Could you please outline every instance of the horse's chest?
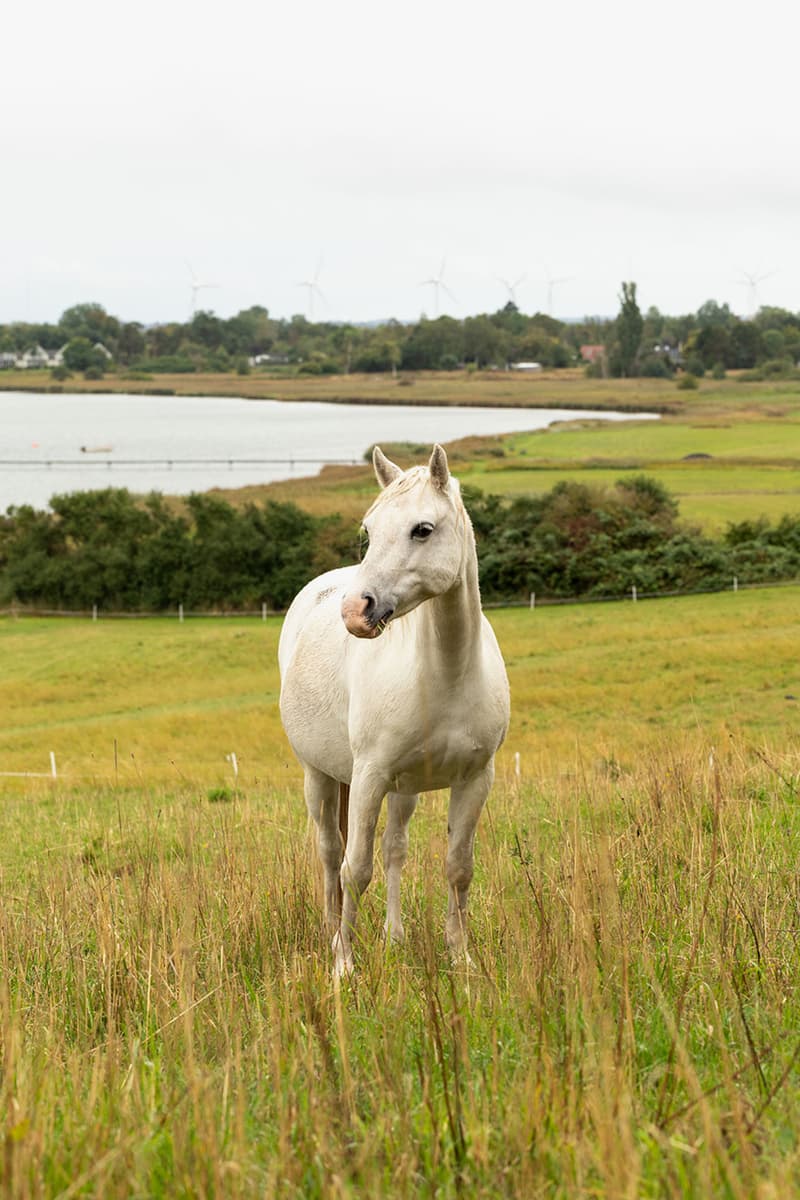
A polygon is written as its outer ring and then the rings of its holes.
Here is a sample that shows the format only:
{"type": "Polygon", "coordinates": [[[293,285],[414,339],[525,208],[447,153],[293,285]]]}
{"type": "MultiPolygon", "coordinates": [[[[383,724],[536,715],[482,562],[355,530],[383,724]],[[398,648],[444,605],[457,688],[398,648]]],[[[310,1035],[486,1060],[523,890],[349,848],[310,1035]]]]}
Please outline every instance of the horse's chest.
{"type": "Polygon", "coordinates": [[[383,721],[373,726],[370,738],[362,747],[366,755],[385,773],[393,790],[415,791],[448,786],[455,781],[469,778],[481,771],[493,754],[502,735],[499,723],[484,719],[476,720],[465,705],[455,703],[443,709],[433,705],[418,705],[403,712],[398,708],[386,714],[383,721]]]}

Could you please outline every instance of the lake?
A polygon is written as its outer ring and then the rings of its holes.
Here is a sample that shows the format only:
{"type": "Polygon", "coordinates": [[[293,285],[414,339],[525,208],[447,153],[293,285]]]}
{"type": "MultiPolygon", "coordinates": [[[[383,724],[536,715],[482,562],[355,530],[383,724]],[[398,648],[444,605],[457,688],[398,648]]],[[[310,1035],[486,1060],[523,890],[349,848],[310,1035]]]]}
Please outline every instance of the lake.
{"type": "Polygon", "coordinates": [[[0,395],[0,513],[14,503],[46,507],[52,494],[111,486],[128,487],[131,491],[182,494],[217,487],[228,488],[316,474],[326,461],[360,462],[369,445],[381,441],[446,442],[462,436],[496,434],[541,429],[556,421],[589,418],[631,420],[629,413],[545,409],[358,405],[234,399],[227,397],[195,397],[112,394],[43,394],[8,392],[0,395]]]}

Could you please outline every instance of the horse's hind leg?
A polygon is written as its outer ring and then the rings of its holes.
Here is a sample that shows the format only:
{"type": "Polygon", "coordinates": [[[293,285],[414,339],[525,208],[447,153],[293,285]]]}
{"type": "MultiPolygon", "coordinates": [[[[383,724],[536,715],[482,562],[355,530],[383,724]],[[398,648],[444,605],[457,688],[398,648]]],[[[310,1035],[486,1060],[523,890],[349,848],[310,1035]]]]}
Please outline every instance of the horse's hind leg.
{"type": "Polygon", "coordinates": [[[304,790],[307,807],[318,828],[318,850],[323,869],[324,885],[324,909],[326,925],[332,934],[338,928],[340,919],[340,882],[339,875],[343,857],[343,849],[339,826],[339,785],[337,781],[312,767],[305,767],[304,780],[304,790]]]}
{"type": "Polygon", "coordinates": [[[387,914],[385,930],[392,941],[403,941],[404,933],[400,907],[400,880],[402,868],[407,858],[408,846],[408,826],[418,801],[418,796],[390,792],[387,797],[387,822],[382,841],[383,859],[387,882],[387,914]]]}
{"type": "Polygon", "coordinates": [[[448,815],[448,849],[446,866],[449,888],[448,907],[445,934],[452,955],[470,960],[467,950],[467,924],[468,896],[473,874],[474,842],[476,827],[494,777],[494,766],[491,762],[482,774],[469,782],[452,787],[448,815]]]}

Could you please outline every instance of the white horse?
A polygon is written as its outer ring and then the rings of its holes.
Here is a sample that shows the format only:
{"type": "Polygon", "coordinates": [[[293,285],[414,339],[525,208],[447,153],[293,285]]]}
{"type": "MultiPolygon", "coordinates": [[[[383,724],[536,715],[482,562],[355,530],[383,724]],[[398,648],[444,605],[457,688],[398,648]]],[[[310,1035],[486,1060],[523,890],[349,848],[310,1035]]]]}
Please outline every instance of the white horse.
{"type": "Polygon", "coordinates": [[[324,871],[325,913],[332,936],[337,976],[353,969],[352,943],[359,899],[372,877],[375,828],[384,796],[388,794],[388,818],[382,844],[387,881],[387,934],[395,941],[403,938],[399,899],[400,875],[408,850],[408,824],[421,791],[450,786],[447,865],[449,892],[446,939],[453,955],[466,957],[467,897],[473,873],[473,845],[477,823],[494,778],[494,756],[506,733],[509,716],[509,690],[504,664],[494,633],[481,610],[474,534],[455,479],[451,478],[445,453],[437,444],[427,466],[403,471],[375,448],[372,462],[383,491],[363,519],[370,546],[360,564],[331,571],[310,582],[296,597],[287,614],[280,639],[281,713],[287,736],[304,770],[306,804],[319,829],[319,849],[324,871]],[[351,785],[344,857],[338,810],[348,791],[339,785],[351,785]]]}

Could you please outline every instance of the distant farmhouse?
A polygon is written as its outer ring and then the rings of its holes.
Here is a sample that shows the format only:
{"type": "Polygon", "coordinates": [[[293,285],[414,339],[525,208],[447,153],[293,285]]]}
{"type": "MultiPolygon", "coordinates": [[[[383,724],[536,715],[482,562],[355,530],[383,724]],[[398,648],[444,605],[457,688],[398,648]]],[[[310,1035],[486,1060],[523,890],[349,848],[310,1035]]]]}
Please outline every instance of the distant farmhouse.
{"type": "Polygon", "coordinates": [[[276,354],[262,353],[248,357],[248,364],[252,367],[271,365],[285,365],[290,362],[288,354],[276,354]]]}
{"type": "MultiPolygon", "coordinates": [[[[37,344],[21,353],[7,352],[0,353],[0,369],[38,369],[59,367],[64,365],[64,352],[66,348],[66,344],[57,350],[49,351],[37,344]]],[[[102,353],[109,362],[113,357],[110,351],[100,342],[95,342],[93,349],[102,353]]]]}
{"type": "Polygon", "coordinates": [[[585,344],[580,346],[580,356],[583,361],[592,364],[596,362],[601,361],[605,353],[605,346],[597,344],[585,344]]]}

